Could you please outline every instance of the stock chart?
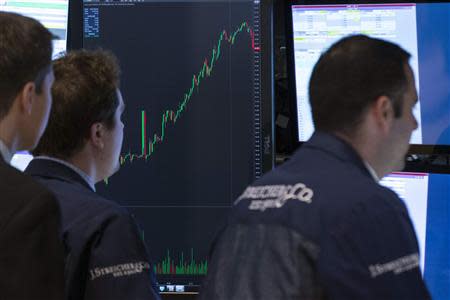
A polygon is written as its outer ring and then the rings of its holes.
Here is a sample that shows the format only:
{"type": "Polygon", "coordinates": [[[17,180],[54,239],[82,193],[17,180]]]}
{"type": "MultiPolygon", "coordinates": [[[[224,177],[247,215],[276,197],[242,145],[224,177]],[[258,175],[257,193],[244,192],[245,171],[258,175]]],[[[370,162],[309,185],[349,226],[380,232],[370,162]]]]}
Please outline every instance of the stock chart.
{"type": "Polygon", "coordinates": [[[99,193],[127,208],[134,216],[142,231],[142,237],[146,243],[160,287],[164,293],[171,284],[180,285],[184,291],[199,285],[208,268],[207,256],[210,244],[223,223],[233,202],[248,184],[261,174],[260,71],[259,2],[247,1],[165,1],[119,2],[85,1],[83,6],[84,20],[84,48],[93,49],[99,47],[113,51],[119,59],[122,71],[121,88],[126,108],[122,118],[125,125],[123,150],[120,158],[121,170],[96,187],[99,193]]]}

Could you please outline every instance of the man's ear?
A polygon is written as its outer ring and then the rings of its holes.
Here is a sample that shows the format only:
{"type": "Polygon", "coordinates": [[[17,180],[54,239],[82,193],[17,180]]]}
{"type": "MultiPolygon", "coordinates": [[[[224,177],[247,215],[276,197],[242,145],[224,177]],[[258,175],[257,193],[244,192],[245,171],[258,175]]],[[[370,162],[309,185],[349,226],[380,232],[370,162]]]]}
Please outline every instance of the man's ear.
{"type": "Polygon", "coordinates": [[[102,123],[98,122],[92,125],[90,129],[90,139],[92,143],[95,147],[99,149],[103,149],[105,145],[104,141],[105,133],[106,128],[105,127],[102,123]]]}
{"type": "Polygon", "coordinates": [[[387,132],[390,128],[394,117],[394,110],[392,102],[390,98],[386,96],[379,96],[371,108],[371,112],[378,126],[383,132],[387,132]]]}
{"type": "Polygon", "coordinates": [[[36,87],[34,83],[33,82],[29,82],[24,85],[24,86],[21,91],[17,96],[16,99],[18,102],[19,110],[27,115],[30,115],[32,111],[34,102],[36,98],[35,96],[36,94],[36,87]]]}

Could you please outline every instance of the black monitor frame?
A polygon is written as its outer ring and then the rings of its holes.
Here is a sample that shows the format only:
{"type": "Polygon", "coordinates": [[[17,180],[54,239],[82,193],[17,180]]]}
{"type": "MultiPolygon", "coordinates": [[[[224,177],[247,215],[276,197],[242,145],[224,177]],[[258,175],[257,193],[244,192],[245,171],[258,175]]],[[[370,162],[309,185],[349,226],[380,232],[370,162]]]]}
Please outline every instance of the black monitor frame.
{"type": "Polygon", "coordinates": [[[274,22],[273,17],[273,11],[274,9],[273,0],[261,0],[261,17],[260,24],[262,40],[261,41],[261,61],[264,62],[261,67],[261,112],[262,146],[263,152],[262,166],[263,172],[269,172],[275,165],[275,135],[274,130],[275,126],[274,115],[274,59],[274,45],[273,26],[274,22]]]}
{"type": "MultiPolygon", "coordinates": [[[[288,93],[291,115],[294,125],[292,129],[292,133],[293,149],[297,148],[301,146],[303,142],[298,141],[298,121],[296,92],[294,52],[292,15],[292,5],[331,5],[336,4],[340,5],[351,4],[359,4],[402,3],[450,3],[450,0],[444,1],[431,1],[421,0],[417,1],[393,0],[375,1],[377,0],[355,0],[351,1],[345,0],[293,0],[288,0],[285,7],[286,17],[286,35],[287,39],[286,44],[287,61],[288,83],[288,93]]],[[[413,154],[442,155],[450,155],[450,145],[418,144],[411,144],[408,153],[413,154]]]]}
{"type": "Polygon", "coordinates": [[[83,18],[82,7],[83,2],[79,0],[69,0],[69,22],[68,26],[67,45],[67,50],[74,50],[82,48],[83,34],[83,21],[82,23],[83,18]]]}

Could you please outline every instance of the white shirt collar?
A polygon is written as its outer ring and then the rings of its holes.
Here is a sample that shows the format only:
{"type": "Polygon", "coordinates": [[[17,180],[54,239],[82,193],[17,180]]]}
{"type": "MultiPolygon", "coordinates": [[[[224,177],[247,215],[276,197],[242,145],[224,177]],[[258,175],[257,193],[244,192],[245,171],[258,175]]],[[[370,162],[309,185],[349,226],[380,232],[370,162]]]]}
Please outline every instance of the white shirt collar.
{"type": "Polygon", "coordinates": [[[363,161],[368,171],[376,182],[379,182],[380,180],[378,176],[375,171],[368,162],[364,161],[363,161]]]}
{"type": "Polygon", "coordinates": [[[0,154],[7,163],[9,164],[11,160],[13,155],[12,154],[10,150],[2,140],[0,138],[0,154]]]}
{"type": "Polygon", "coordinates": [[[94,192],[96,191],[94,182],[91,178],[91,177],[86,174],[85,172],[73,165],[69,163],[68,162],[57,158],[45,156],[38,156],[33,159],[41,159],[53,161],[61,164],[66,166],[74,171],[79,175],[81,176],[94,192]]]}

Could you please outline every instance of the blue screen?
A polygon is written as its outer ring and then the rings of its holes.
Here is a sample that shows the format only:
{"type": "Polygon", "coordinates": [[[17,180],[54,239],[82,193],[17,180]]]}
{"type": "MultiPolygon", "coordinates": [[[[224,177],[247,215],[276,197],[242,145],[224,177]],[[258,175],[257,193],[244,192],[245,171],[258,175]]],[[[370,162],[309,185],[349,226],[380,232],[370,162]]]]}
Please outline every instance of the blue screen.
{"type": "Polygon", "coordinates": [[[395,191],[406,205],[415,230],[419,246],[420,254],[420,266],[422,271],[427,285],[434,299],[440,300],[444,300],[450,299],[450,250],[449,246],[450,240],[450,174],[410,173],[401,172],[391,174],[382,179],[379,183],[395,191]]]}
{"type": "Polygon", "coordinates": [[[449,249],[450,237],[450,175],[443,175],[429,174],[429,180],[427,214],[426,247],[424,276],[434,300],[439,300],[450,299],[450,247],[449,249]]]}
{"type": "Polygon", "coordinates": [[[421,113],[423,137],[423,144],[427,144],[450,145],[450,28],[449,24],[450,10],[450,3],[438,4],[417,4],[417,26],[419,58],[420,94],[420,98],[422,109],[421,113]]]}

